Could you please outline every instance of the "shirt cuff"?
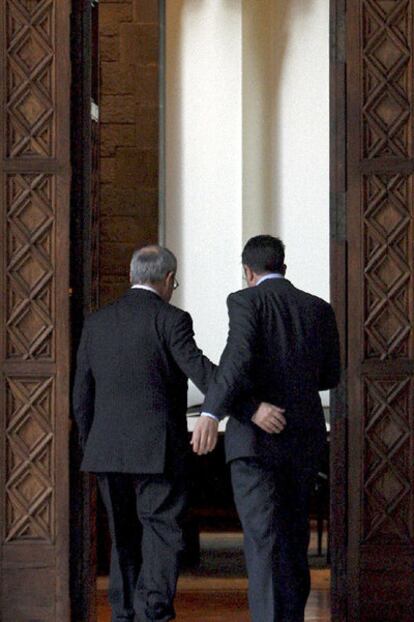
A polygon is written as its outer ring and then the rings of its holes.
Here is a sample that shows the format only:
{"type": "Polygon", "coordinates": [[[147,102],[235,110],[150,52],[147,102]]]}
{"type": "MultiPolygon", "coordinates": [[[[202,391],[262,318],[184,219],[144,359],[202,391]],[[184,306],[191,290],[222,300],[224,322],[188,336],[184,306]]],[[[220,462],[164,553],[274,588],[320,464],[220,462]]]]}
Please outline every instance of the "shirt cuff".
{"type": "Polygon", "coordinates": [[[208,417],[216,421],[217,422],[219,422],[219,418],[216,416],[210,413],[204,412],[202,412],[200,416],[203,416],[208,417]]]}

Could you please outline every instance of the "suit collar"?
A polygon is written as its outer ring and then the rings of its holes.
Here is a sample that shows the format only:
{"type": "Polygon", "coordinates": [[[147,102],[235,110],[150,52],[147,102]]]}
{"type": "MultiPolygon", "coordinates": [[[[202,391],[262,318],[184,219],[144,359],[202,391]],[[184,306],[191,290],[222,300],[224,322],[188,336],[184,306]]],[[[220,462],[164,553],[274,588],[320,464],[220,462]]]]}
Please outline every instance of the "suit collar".
{"type": "Polygon", "coordinates": [[[292,286],[292,283],[285,277],[281,278],[277,278],[269,279],[264,280],[256,286],[257,288],[272,287],[277,287],[292,286]]]}
{"type": "Polygon", "coordinates": [[[162,301],[161,297],[154,291],[148,289],[138,288],[129,288],[125,293],[125,297],[130,299],[153,300],[157,300],[162,301]]]}
{"type": "Polygon", "coordinates": [[[139,289],[147,291],[150,291],[158,295],[159,297],[159,294],[156,289],[148,285],[140,284],[138,285],[133,285],[132,284],[131,289],[139,289]]]}
{"type": "Polygon", "coordinates": [[[256,284],[256,286],[267,280],[279,279],[283,279],[284,277],[284,275],[280,273],[272,272],[274,273],[269,273],[262,275],[256,284]]]}

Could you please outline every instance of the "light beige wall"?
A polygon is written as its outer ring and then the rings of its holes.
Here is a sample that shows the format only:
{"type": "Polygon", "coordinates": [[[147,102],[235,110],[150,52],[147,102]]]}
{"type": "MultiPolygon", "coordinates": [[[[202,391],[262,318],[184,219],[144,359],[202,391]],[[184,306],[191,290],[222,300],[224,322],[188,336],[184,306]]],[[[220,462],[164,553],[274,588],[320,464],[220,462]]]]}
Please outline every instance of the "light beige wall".
{"type": "Polygon", "coordinates": [[[288,275],[296,285],[325,298],[329,298],[329,231],[328,138],[329,128],[328,89],[329,1],[322,0],[167,0],[167,166],[166,241],[179,256],[181,284],[174,301],[192,313],[200,346],[216,361],[224,345],[227,330],[226,295],[242,286],[240,256],[244,241],[253,234],[270,233],[282,237],[287,245],[288,275]]]}
{"type": "Polygon", "coordinates": [[[243,240],[257,233],[268,232],[282,237],[287,247],[288,274],[298,287],[305,289],[325,298],[329,298],[329,3],[325,0],[243,0],[243,240]]]}
{"type": "Polygon", "coordinates": [[[273,227],[273,198],[274,132],[275,122],[274,113],[275,86],[277,82],[277,70],[280,65],[272,51],[274,27],[272,23],[274,8],[274,0],[243,0],[242,5],[242,105],[243,179],[242,193],[243,201],[243,240],[262,232],[271,232],[273,227]]]}
{"type": "MultiPolygon", "coordinates": [[[[240,3],[226,0],[212,1],[168,0],[166,20],[166,73],[167,77],[166,104],[166,244],[178,255],[180,287],[175,294],[173,302],[189,311],[193,316],[197,339],[200,345],[213,360],[218,361],[227,335],[227,314],[225,302],[228,293],[241,287],[240,249],[242,244],[241,93],[241,18],[240,3]]],[[[202,400],[201,396],[192,389],[191,400],[202,400]]]]}

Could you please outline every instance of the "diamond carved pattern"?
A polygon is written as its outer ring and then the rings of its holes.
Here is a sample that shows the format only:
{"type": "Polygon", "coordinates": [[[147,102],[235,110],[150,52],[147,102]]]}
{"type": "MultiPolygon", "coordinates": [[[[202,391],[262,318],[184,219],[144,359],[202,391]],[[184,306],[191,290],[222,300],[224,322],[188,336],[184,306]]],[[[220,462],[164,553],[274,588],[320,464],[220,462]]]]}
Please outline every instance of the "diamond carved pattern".
{"type": "Polygon", "coordinates": [[[6,441],[6,541],[36,540],[49,542],[53,541],[54,510],[53,475],[54,449],[54,378],[8,378],[6,383],[6,396],[7,400],[5,437],[6,441]]]}
{"type": "Polygon", "coordinates": [[[412,16],[410,3],[406,0],[383,1],[373,0],[363,0],[363,95],[362,118],[363,154],[365,158],[392,157],[412,157],[411,108],[410,103],[412,84],[412,65],[410,49],[412,16]]]}
{"type": "Polygon", "coordinates": [[[70,129],[67,122],[71,91],[70,76],[71,10],[72,0],[2,0],[2,96],[3,134],[1,143],[2,223],[2,312],[3,324],[0,385],[0,430],[3,458],[0,467],[0,514],[2,549],[2,578],[6,587],[0,605],[0,618],[6,620],[29,619],[65,620],[70,618],[67,588],[60,575],[69,562],[65,544],[69,518],[69,497],[62,483],[68,479],[68,463],[62,458],[67,450],[69,405],[68,353],[70,348],[68,329],[69,300],[63,301],[68,290],[70,203],[70,129]],[[27,590],[27,584],[32,576],[37,589],[27,590]]]}
{"type": "Polygon", "coordinates": [[[7,157],[52,157],[54,153],[55,109],[55,95],[52,88],[54,81],[54,4],[53,0],[7,0],[6,8],[7,14],[7,36],[8,40],[7,69],[8,80],[7,99],[7,157]]]}
{"type": "Polygon", "coordinates": [[[52,360],[54,356],[54,285],[55,224],[54,215],[55,196],[54,177],[50,175],[9,175],[8,183],[7,274],[8,297],[7,312],[7,358],[27,360],[31,359],[52,360]]]}
{"type": "Polygon", "coordinates": [[[411,229],[411,178],[400,175],[373,175],[365,178],[364,189],[365,212],[364,217],[365,257],[365,321],[364,325],[366,357],[380,359],[409,357],[412,338],[412,324],[410,314],[411,278],[411,247],[413,243],[411,229]]]}
{"type": "Polygon", "coordinates": [[[412,418],[412,380],[408,377],[391,379],[367,379],[365,384],[364,477],[364,538],[366,542],[405,542],[414,540],[414,527],[412,523],[410,505],[410,493],[414,484],[412,470],[414,454],[411,442],[412,418]]]}

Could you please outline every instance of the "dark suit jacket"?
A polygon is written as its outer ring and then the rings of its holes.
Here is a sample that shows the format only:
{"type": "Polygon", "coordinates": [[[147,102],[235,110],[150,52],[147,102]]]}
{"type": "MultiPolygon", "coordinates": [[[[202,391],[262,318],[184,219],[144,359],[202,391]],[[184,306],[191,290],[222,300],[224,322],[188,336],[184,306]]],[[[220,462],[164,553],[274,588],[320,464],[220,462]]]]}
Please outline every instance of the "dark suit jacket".
{"type": "Polygon", "coordinates": [[[213,365],[196,346],[193,336],[192,321],[189,314],[165,302],[153,292],[140,289],[130,289],[123,297],[88,317],[85,323],[79,348],[73,396],[73,409],[84,451],[82,469],[91,472],[163,473],[167,451],[170,447],[177,456],[184,455],[188,447],[186,416],[187,404],[187,378],[191,378],[200,390],[205,393],[214,369],[213,365]]]}
{"type": "Polygon", "coordinates": [[[241,457],[268,455],[303,439],[303,451],[317,447],[326,436],[323,411],[318,391],[334,387],[340,379],[339,341],[334,313],[330,305],[321,299],[297,289],[286,279],[272,279],[264,281],[260,285],[231,294],[228,299],[229,323],[228,340],[213,381],[208,390],[203,408],[205,412],[222,415],[226,412],[233,412],[226,430],[226,451],[228,461],[241,457]],[[260,401],[266,401],[286,409],[287,426],[281,434],[269,435],[251,422],[251,417],[260,401]],[[253,395],[256,402],[251,401],[253,395]]]}

